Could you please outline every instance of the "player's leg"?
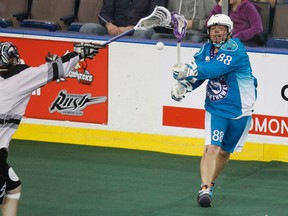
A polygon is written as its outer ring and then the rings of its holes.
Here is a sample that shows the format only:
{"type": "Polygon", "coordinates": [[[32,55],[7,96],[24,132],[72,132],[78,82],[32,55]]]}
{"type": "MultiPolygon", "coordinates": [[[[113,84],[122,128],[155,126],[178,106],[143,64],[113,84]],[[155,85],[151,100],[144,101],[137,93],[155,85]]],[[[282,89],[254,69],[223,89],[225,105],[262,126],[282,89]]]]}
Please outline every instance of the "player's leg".
{"type": "Polygon", "coordinates": [[[218,176],[223,169],[227,164],[229,160],[230,156],[230,154],[237,150],[237,151],[241,151],[243,147],[245,141],[248,134],[251,122],[251,116],[247,116],[239,119],[229,119],[228,128],[228,129],[223,138],[222,147],[217,158],[217,167],[214,174],[213,181],[215,181],[218,176]]]}
{"type": "Polygon", "coordinates": [[[225,135],[224,139],[223,140],[223,144],[222,148],[224,151],[233,153],[234,152],[241,152],[249,132],[250,126],[251,126],[252,116],[246,116],[239,119],[229,119],[229,129],[225,135]]]}
{"type": "Polygon", "coordinates": [[[217,178],[226,165],[227,165],[230,158],[230,153],[225,151],[221,149],[220,150],[218,154],[217,153],[216,161],[216,165],[215,169],[212,179],[211,183],[212,182],[214,182],[214,185],[217,178]]]}
{"type": "Polygon", "coordinates": [[[223,138],[221,150],[220,150],[216,160],[216,167],[212,182],[215,182],[220,173],[228,163],[230,156],[231,153],[235,151],[241,151],[243,147],[245,141],[248,134],[251,122],[251,116],[247,116],[239,119],[229,119],[228,122],[228,129],[224,135],[223,138]]]}
{"type": "Polygon", "coordinates": [[[201,207],[210,207],[212,200],[212,191],[210,187],[211,183],[214,179],[215,173],[221,171],[219,168],[220,163],[217,163],[221,149],[223,137],[226,130],[227,124],[227,119],[222,118],[214,115],[212,115],[207,111],[205,115],[205,120],[206,140],[203,155],[201,159],[200,166],[200,171],[202,183],[201,188],[198,194],[197,201],[201,207]]]}
{"type": "Polygon", "coordinates": [[[202,180],[201,187],[198,194],[197,199],[198,204],[202,207],[209,207],[211,206],[212,198],[212,191],[210,187],[217,164],[216,162],[217,160],[217,155],[219,154],[220,148],[219,146],[212,145],[209,145],[205,146],[203,155],[201,159],[200,166],[201,182],[202,180]]]}
{"type": "Polygon", "coordinates": [[[230,157],[230,153],[237,151],[241,151],[243,147],[245,141],[248,134],[251,122],[251,116],[243,117],[239,119],[226,119],[216,116],[209,114],[211,113],[206,112],[205,120],[206,138],[205,148],[203,156],[201,160],[201,164],[200,169],[201,169],[202,187],[199,192],[197,200],[201,207],[207,207],[211,206],[212,196],[211,183],[215,181],[227,164],[230,157]],[[218,147],[217,151],[214,150],[218,147]]]}
{"type": "Polygon", "coordinates": [[[21,188],[21,183],[18,177],[12,168],[7,164],[7,160],[8,152],[4,149],[0,149],[0,202],[2,209],[2,215],[5,216],[13,216],[17,215],[18,203],[20,198],[21,188]]]}
{"type": "Polygon", "coordinates": [[[3,201],[2,206],[2,215],[5,216],[17,216],[18,206],[19,201],[21,192],[21,185],[16,188],[12,190],[8,191],[6,191],[6,194],[3,201]]]}
{"type": "Polygon", "coordinates": [[[219,152],[216,159],[216,168],[213,176],[212,181],[210,188],[210,189],[213,194],[214,185],[215,187],[215,182],[217,178],[228,163],[230,158],[230,154],[237,150],[240,151],[242,150],[244,143],[248,134],[251,122],[251,116],[247,116],[249,117],[244,117],[240,119],[229,119],[228,122],[228,126],[223,138],[221,150],[219,152]]]}
{"type": "Polygon", "coordinates": [[[201,175],[202,185],[207,185],[208,187],[213,180],[214,175],[217,165],[217,160],[220,149],[220,147],[215,145],[206,145],[204,148],[203,156],[202,156],[200,164],[200,171],[201,175]]]}

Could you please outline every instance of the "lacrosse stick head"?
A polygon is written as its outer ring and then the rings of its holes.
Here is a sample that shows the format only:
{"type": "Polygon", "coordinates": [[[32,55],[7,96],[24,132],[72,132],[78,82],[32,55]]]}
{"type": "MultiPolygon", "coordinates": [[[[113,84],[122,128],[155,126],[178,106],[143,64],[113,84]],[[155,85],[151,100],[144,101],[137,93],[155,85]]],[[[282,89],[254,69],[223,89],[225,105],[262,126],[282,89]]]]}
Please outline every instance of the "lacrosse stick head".
{"type": "Polygon", "coordinates": [[[169,25],[171,21],[171,14],[169,10],[164,7],[160,6],[156,6],[154,10],[149,16],[142,18],[134,28],[136,30],[144,30],[146,29],[160,26],[165,27],[169,26],[169,25]]]}
{"type": "Polygon", "coordinates": [[[179,42],[183,39],[186,34],[187,25],[187,21],[184,16],[176,12],[172,12],[171,15],[173,26],[173,32],[175,36],[176,37],[178,42],[179,42]]]}

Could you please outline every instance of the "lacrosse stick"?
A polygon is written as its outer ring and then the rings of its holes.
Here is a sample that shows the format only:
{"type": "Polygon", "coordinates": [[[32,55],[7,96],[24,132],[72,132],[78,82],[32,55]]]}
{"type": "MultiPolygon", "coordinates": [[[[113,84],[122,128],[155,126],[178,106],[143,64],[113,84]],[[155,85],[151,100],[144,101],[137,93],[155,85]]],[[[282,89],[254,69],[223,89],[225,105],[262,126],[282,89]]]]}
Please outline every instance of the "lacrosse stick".
{"type": "Polygon", "coordinates": [[[143,30],[159,26],[166,27],[168,27],[171,21],[171,13],[164,7],[160,6],[156,6],[154,10],[150,15],[139,20],[139,22],[131,29],[116,36],[112,38],[106,42],[101,45],[104,47],[110,43],[124,36],[132,33],[136,30],[143,30]]]}
{"type": "MultiPolygon", "coordinates": [[[[174,27],[173,30],[174,35],[177,39],[177,62],[179,68],[181,61],[181,41],[185,36],[186,35],[187,21],[184,16],[178,13],[174,12],[171,13],[172,17],[172,22],[174,27]]],[[[179,81],[178,80],[178,85],[180,85],[179,81]]]]}

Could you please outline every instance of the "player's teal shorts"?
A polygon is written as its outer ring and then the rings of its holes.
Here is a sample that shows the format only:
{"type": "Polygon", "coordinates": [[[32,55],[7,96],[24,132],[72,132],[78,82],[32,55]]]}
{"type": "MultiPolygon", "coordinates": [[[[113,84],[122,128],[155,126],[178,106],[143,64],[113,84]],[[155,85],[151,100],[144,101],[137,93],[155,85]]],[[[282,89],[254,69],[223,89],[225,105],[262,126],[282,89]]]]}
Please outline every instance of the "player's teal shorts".
{"type": "Polygon", "coordinates": [[[251,123],[252,116],[245,116],[241,118],[237,119],[230,119],[217,116],[210,113],[206,111],[205,116],[205,132],[206,134],[205,145],[211,145],[209,144],[220,146],[224,151],[232,153],[233,152],[241,152],[248,134],[251,123]]]}

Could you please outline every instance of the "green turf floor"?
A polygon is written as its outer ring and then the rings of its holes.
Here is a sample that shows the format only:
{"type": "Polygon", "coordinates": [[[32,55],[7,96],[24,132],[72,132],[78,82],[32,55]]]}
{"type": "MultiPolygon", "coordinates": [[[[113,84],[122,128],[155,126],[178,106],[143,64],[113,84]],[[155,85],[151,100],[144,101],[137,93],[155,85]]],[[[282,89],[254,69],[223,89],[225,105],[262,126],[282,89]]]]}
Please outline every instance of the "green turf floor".
{"type": "Polygon", "coordinates": [[[182,156],[151,152],[109,148],[94,147],[13,140],[10,146],[9,161],[21,179],[23,188],[19,211],[19,216],[203,216],[288,216],[287,190],[288,186],[288,163],[272,162],[268,163],[256,162],[231,161],[218,180],[213,201],[213,207],[204,209],[197,206],[196,198],[200,183],[199,170],[199,157],[182,156]]]}

